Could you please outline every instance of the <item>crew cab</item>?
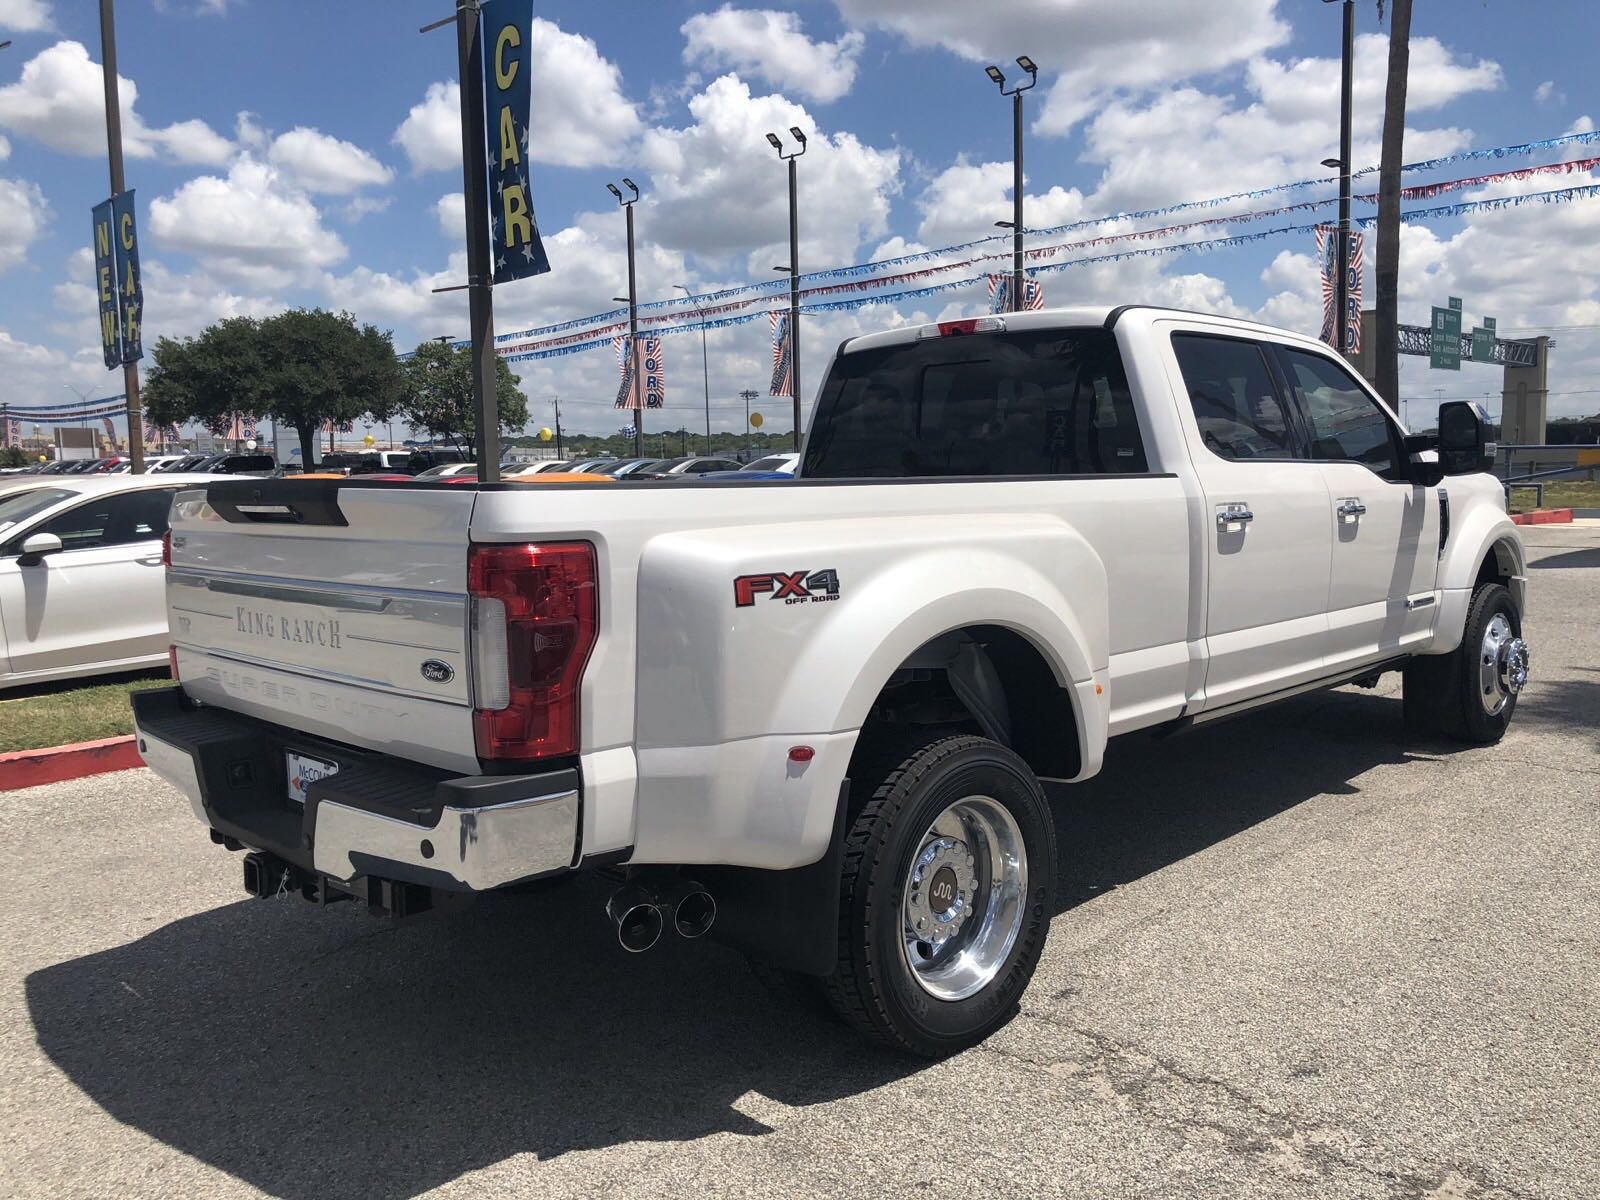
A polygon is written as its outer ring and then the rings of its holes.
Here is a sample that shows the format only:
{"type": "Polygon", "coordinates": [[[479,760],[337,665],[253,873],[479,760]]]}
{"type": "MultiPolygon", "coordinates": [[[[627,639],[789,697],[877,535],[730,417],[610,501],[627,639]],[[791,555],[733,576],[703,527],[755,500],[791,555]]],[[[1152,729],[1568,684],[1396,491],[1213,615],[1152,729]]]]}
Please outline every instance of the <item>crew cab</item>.
{"type": "Polygon", "coordinates": [[[751,955],[769,977],[823,994],[847,1023],[895,1048],[937,1056],[978,1041],[1010,1016],[1039,959],[1055,908],[1056,840],[1041,781],[1078,782],[1099,772],[1110,737],[1197,726],[1312,689],[1403,671],[1404,719],[1417,734],[1488,744],[1503,734],[1527,676],[1524,552],[1495,478],[1481,414],[1471,405],[1445,405],[1437,438],[1409,436],[1389,406],[1319,341],[1254,323],[1143,306],[1009,314],[884,331],[841,344],[824,376],[794,481],[462,486],[294,479],[225,481],[179,495],[173,511],[167,588],[177,686],[134,696],[140,751],[183,794],[216,843],[245,851],[245,886],[256,895],[348,900],[404,915],[474,893],[590,870],[617,878],[607,906],[625,947],[708,932],[751,955]]]}

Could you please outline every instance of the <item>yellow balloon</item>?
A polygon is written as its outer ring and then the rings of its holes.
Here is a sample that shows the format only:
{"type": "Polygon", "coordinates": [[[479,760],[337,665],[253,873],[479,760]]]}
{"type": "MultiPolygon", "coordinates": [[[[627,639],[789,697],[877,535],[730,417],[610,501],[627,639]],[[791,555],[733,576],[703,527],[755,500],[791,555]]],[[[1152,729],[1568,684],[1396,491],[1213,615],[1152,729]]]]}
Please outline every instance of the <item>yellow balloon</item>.
{"type": "Polygon", "coordinates": [[[538,437],[540,441],[548,442],[552,440],[554,436],[553,431],[547,427],[542,427],[538,432],[538,437]]]}
{"type": "Polygon", "coordinates": [[[750,417],[750,423],[753,427],[758,429],[763,425],[764,421],[763,415],[759,412],[753,412],[750,417]]]}
{"type": "Polygon", "coordinates": [[[44,463],[48,461],[47,456],[42,454],[38,456],[38,460],[40,463],[44,463]]]}
{"type": "Polygon", "coordinates": [[[363,437],[362,441],[365,446],[370,447],[375,444],[375,438],[370,434],[368,434],[363,437]]]}

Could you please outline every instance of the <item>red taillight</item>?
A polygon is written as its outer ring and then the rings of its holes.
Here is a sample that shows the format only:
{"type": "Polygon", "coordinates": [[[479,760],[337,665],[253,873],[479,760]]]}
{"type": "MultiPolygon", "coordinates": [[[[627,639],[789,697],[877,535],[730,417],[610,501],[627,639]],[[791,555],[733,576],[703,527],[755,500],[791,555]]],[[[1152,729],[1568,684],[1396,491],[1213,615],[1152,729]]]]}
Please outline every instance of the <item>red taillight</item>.
{"type": "Polygon", "coordinates": [[[169,644],[169,666],[170,676],[173,681],[179,681],[180,677],[177,654],[175,645],[169,644]]]}
{"type": "Polygon", "coordinates": [[[579,684],[598,631],[597,560],[591,544],[577,542],[548,544],[472,545],[469,557],[469,590],[472,600],[474,727],[477,755],[482,760],[522,760],[576,754],[580,745],[579,684]]]}
{"type": "MultiPolygon", "coordinates": [[[[165,567],[172,567],[172,535],[170,529],[162,535],[162,562],[165,567]]],[[[174,671],[174,679],[177,675],[174,671]]]]}

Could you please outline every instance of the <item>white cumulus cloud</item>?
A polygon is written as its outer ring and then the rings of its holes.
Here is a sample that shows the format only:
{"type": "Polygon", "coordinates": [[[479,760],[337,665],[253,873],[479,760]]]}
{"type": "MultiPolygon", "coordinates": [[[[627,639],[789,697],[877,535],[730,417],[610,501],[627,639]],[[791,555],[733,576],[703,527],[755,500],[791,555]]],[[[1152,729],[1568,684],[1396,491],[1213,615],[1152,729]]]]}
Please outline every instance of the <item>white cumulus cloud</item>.
{"type": "Polygon", "coordinates": [[[49,219],[49,207],[38,185],[28,181],[0,178],[0,274],[16,266],[26,260],[29,249],[42,233],[49,219]]]}
{"type": "Polygon", "coordinates": [[[184,183],[170,196],[157,198],[150,203],[150,230],[157,244],[194,254],[225,283],[246,282],[258,287],[282,287],[311,270],[327,268],[345,257],[346,248],[337,235],[324,228],[318,208],[269,164],[246,155],[235,162],[226,177],[204,175],[184,183]]]}
{"type": "MultiPolygon", "coordinates": [[[[81,43],[64,40],[44,50],[24,64],[18,81],[0,89],[0,126],[64,153],[102,157],[106,151],[103,71],[81,43]]],[[[119,75],[119,92],[125,153],[131,158],[151,158],[159,154],[181,163],[219,165],[231,157],[232,145],[200,120],[188,120],[160,128],[148,126],[135,109],[138,93],[136,83],[119,75]]]]}
{"type": "Polygon", "coordinates": [[[848,93],[855,80],[858,58],[866,40],[860,31],[850,30],[833,42],[811,40],[803,31],[799,16],[791,12],[745,9],[725,5],[714,12],[694,15],[680,28],[686,39],[684,62],[713,69],[730,68],[744,75],[759,75],[777,87],[821,103],[833,102],[848,93]]]}
{"type": "Polygon", "coordinates": [[[49,0],[0,0],[0,33],[32,33],[47,32],[55,29],[49,0]]]}
{"type": "Polygon", "coordinates": [[[340,195],[352,193],[364,187],[385,185],[393,179],[393,172],[369,153],[354,144],[307,127],[297,127],[278,137],[272,143],[268,154],[269,162],[306,191],[340,195]]]}
{"type": "MultiPolygon", "coordinates": [[[[590,166],[614,158],[642,125],[634,104],[623,95],[620,70],[601,55],[592,39],[565,32],[549,21],[533,20],[530,52],[540,68],[532,75],[530,105],[534,116],[529,155],[536,162],[564,166],[590,166]]],[[[413,173],[461,168],[460,85],[452,81],[432,84],[396,130],[393,141],[405,151],[413,173]]]]}

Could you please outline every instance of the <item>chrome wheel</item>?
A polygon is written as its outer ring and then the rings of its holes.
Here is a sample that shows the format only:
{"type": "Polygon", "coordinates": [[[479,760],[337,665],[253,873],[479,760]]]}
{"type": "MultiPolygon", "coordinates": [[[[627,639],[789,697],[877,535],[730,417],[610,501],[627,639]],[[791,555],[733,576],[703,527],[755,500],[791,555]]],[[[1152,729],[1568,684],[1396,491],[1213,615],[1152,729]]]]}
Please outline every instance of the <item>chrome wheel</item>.
{"type": "Polygon", "coordinates": [[[1497,715],[1524,687],[1528,678],[1530,657],[1526,642],[1516,637],[1506,613],[1497,612],[1486,627],[1479,654],[1478,675],[1479,700],[1486,715],[1497,715]]]}
{"type": "Polygon", "coordinates": [[[926,831],[906,873],[902,904],[904,952],[913,977],[924,990],[939,1000],[957,1001],[977,993],[995,979],[1010,953],[1022,926],[1027,885],[1027,856],[1020,829],[1012,814],[992,797],[970,796],[950,804],[926,831]]]}

